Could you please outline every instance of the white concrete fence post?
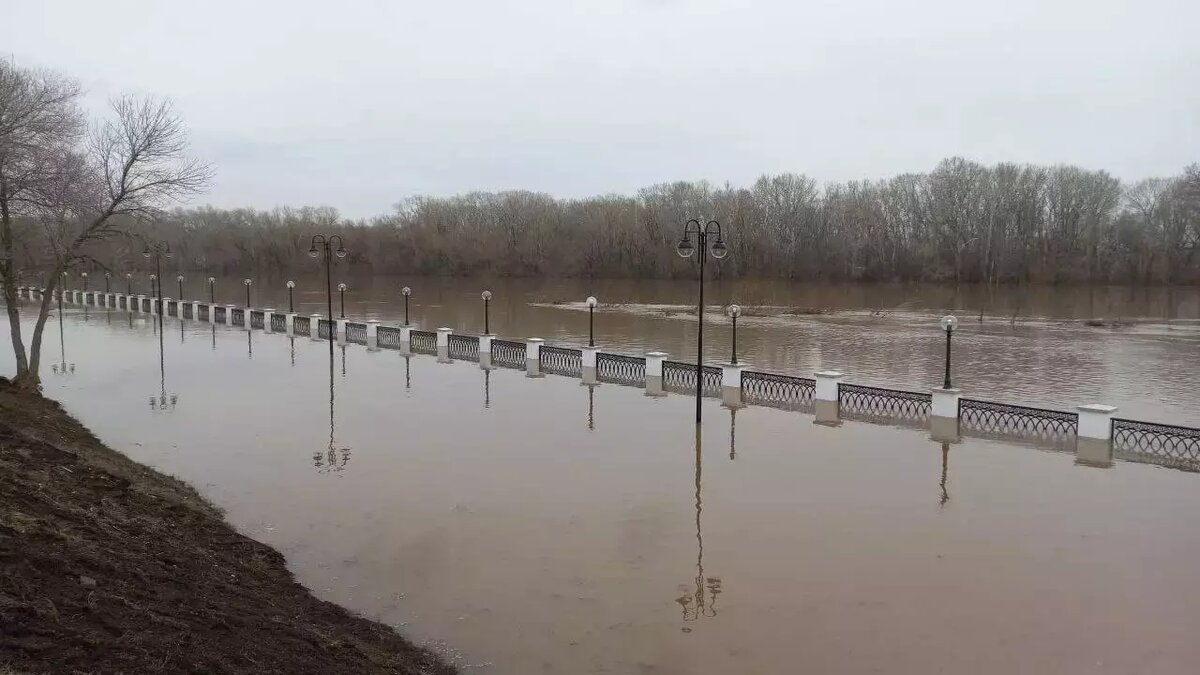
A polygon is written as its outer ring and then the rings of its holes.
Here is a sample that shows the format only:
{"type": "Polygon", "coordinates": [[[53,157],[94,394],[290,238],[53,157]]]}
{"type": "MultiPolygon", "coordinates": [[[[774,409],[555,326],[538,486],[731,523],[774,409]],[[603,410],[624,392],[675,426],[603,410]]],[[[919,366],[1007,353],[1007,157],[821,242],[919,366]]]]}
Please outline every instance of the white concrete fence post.
{"type": "Polygon", "coordinates": [[[814,399],[815,423],[825,425],[835,425],[840,424],[839,404],[839,391],[843,376],[842,372],[825,370],[814,373],[815,384],[814,399]]]}
{"type": "Polygon", "coordinates": [[[581,348],[581,379],[584,384],[598,384],[597,361],[598,347],[589,346],[581,348]]]}
{"type": "Polygon", "coordinates": [[[1076,464],[1106,468],[1113,465],[1112,430],[1112,421],[1117,408],[1113,406],[1100,404],[1088,404],[1077,407],[1078,419],[1076,457],[1076,464]]]}
{"type": "Polygon", "coordinates": [[[319,328],[322,315],[318,314],[312,314],[310,317],[309,332],[309,336],[312,340],[317,341],[321,340],[319,328]]]}
{"type": "Polygon", "coordinates": [[[407,354],[411,352],[411,326],[405,325],[400,327],[400,334],[399,338],[400,346],[400,350],[403,354],[407,354]]]}
{"type": "Polygon", "coordinates": [[[293,312],[286,313],[285,325],[286,335],[289,337],[295,337],[295,319],[298,315],[293,312]]]}
{"type": "Polygon", "coordinates": [[[728,362],[721,364],[721,381],[722,403],[728,407],[743,407],[742,396],[742,374],[748,364],[728,362]]]}
{"type": "Polygon", "coordinates": [[[958,436],[960,389],[932,388],[931,393],[931,412],[929,421],[931,436],[934,440],[949,442],[958,442],[958,436]]]}
{"type": "Polygon", "coordinates": [[[145,298],[145,295],[140,294],[136,296],[136,311],[140,313],[143,309],[143,302],[145,298]]]}
{"type": "Polygon", "coordinates": [[[348,320],[344,317],[336,320],[337,340],[342,343],[346,342],[347,334],[347,326],[348,320]]]}
{"type": "Polygon", "coordinates": [[[666,395],[662,380],[663,370],[663,362],[669,354],[661,351],[651,351],[645,353],[645,395],[657,397],[666,395]]]}
{"type": "Polygon", "coordinates": [[[272,327],[273,317],[275,310],[272,308],[263,308],[263,329],[265,333],[272,333],[273,331],[272,327]]]}
{"type": "Polygon", "coordinates": [[[437,360],[442,363],[450,362],[449,349],[449,338],[452,333],[452,329],[447,327],[441,327],[436,329],[437,333],[436,340],[436,344],[437,360]]]}
{"type": "Polygon", "coordinates": [[[233,326],[233,311],[237,306],[230,304],[226,306],[226,321],[225,323],[227,327],[233,326]]]}
{"type": "Polygon", "coordinates": [[[492,353],[492,342],[495,337],[493,334],[485,334],[480,336],[479,337],[479,345],[478,349],[481,356],[486,355],[490,356],[492,353]]]}
{"type": "Polygon", "coordinates": [[[531,337],[526,339],[526,376],[536,378],[543,377],[540,367],[540,357],[541,349],[545,341],[539,337],[531,337]]]}
{"type": "Polygon", "coordinates": [[[368,351],[378,351],[378,329],[380,322],[374,319],[369,319],[366,323],[366,341],[368,351]]]}

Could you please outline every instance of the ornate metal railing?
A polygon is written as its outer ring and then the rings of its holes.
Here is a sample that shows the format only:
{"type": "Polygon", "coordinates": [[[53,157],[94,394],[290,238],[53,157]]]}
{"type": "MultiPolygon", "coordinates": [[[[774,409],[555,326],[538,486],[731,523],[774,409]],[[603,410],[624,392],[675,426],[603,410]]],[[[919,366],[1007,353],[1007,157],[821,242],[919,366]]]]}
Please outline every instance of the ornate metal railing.
{"type": "Polygon", "coordinates": [[[1050,442],[1068,438],[1076,434],[1078,427],[1078,414],[1069,412],[963,398],[959,400],[958,413],[960,429],[963,433],[991,437],[1017,437],[1050,442]]]}
{"type": "Polygon", "coordinates": [[[260,310],[251,310],[250,315],[251,327],[254,329],[263,329],[265,317],[264,312],[260,310]]]}
{"type": "Polygon", "coordinates": [[[232,314],[232,319],[231,324],[235,326],[245,326],[245,309],[235,307],[231,310],[232,314]]]}
{"type": "Polygon", "coordinates": [[[298,335],[311,335],[311,318],[306,316],[296,316],[293,320],[293,332],[298,335]]]}
{"type": "Polygon", "coordinates": [[[150,298],[143,298],[141,305],[141,311],[146,312],[150,312],[152,307],[152,302],[150,298]]]}
{"type": "Polygon", "coordinates": [[[323,339],[330,339],[335,329],[333,320],[329,319],[318,319],[318,338],[323,339]]]}
{"type": "Polygon", "coordinates": [[[526,368],[526,344],[522,342],[494,339],[492,343],[492,361],[495,365],[513,368],[522,369],[526,368]]]}
{"type": "Polygon", "coordinates": [[[839,406],[839,413],[848,418],[869,421],[887,421],[903,424],[913,424],[926,421],[930,413],[932,397],[930,393],[925,393],[849,384],[840,384],[838,392],[839,406]]]}
{"type": "Polygon", "coordinates": [[[117,303],[119,309],[128,309],[128,298],[125,296],[120,296],[117,303]]]}
{"type": "Polygon", "coordinates": [[[167,316],[178,316],[178,305],[177,301],[165,301],[167,306],[167,316]]]}
{"type": "MultiPolygon", "coordinates": [[[[696,369],[695,364],[664,360],[663,365],[663,386],[665,390],[685,394],[694,394],[696,386],[696,369]]],[[[701,371],[702,383],[702,393],[706,396],[719,396],[721,385],[721,368],[712,366],[703,366],[701,371]]]]}
{"type": "Polygon", "coordinates": [[[448,354],[451,358],[466,360],[477,360],[479,355],[479,342],[478,338],[474,336],[452,334],[448,336],[448,354]]]}
{"type": "Polygon", "coordinates": [[[366,323],[346,322],[346,338],[347,342],[365,345],[367,342],[366,323]]]}
{"type": "Polygon", "coordinates": [[[645,385],[646,369],[645,358],[618,354],[604,353],[597,353],[597,379],[604,382],[632,385],[645,385]]]}
{"type": "Polygon", "coordinates": [[[743,371],[741,381],[743,401],[748,404],[794,410],[812,406],[815,393],[815,380],[810,378],[802,378],[757,371],[743,371]]]}
{"type": "Polygon", "coordinates": [[[182,304],[182,310],[183,318],[188,319],[194,319],[194,306],[191,302],[187,302],[182,304]]]}
{"type": "Polygon", "coordinates": [[[543,372],[572,377],[580,377],[582,372],[582,351],[577,349],[543,345],[539,352],[539,367],[543,372]]]}
{"type": "Polygon", "coordinates": [[[273,313],[271,317],[271,330],[274,332],[286,332],[286,322],[287,318],[285,314],[277,313],[273,313]]]}
{"type": "Polygon", "coordinates": [[[422,352],[436,354],[437,350],[437,336],[434,332],[415,330],[410,331],[410,344],[412,351],[422,352]]]}
{"type": "Polygon", "coordinates": [[[378,347],[392,349],[400,349],[401,345],[401,329],[384,326],[379,326],[377,330],[377,339],[378,347]]]}
{"type": "Polygon", "coordinates": [[[1116,418],[1111,421],[1113,451],[1117,457],[1129,461],[1157,464],[1190,471],[1200,471],[1200,428],[1194,428],[1116,418]]]}
{"type": "Polygon", "coordinates": [[[205,321],[209,321],[211,313],[211,307],[206,304],[199,305],[198,320],[205,321]]]}
{"type": "Polygon", "coordinates": [[[214,315],[214,321],[217,323],[225,323],[226,321],[227,308],[223,306],[217,306],[213,307],[214,315]]]}

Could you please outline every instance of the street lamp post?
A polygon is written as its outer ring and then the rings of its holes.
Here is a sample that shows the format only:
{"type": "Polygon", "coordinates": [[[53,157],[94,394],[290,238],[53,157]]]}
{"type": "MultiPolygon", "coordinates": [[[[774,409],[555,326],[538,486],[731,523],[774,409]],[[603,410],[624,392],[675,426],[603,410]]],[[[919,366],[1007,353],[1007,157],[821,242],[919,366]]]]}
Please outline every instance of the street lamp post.
{"type": "Polygon", "coordinates": [[[738,364],[737,353],[737,320],[740,315],[741,310],[739,305],[735,304],[729,306],[728,313],[732,321],[732,338],[731,363],[735,365],[738,364]]]}
{"type": "Polygon", "coordinates": [[[127,281],[127,297],[132,295],[132,274],[127,272],[125,276],[127,281]]]}
{"type": "MultiPolygon", "coordinates": [[[[88,272],[82,272],[81,274],[83,287],[83,291],[85,295],[88,291],[88,272]]],[[[86,303],[86,296],[85,301],[86,303]]]]}
{"type": "Polygon", "coordinates": [[[404,298],[404,325],[409,327],[409,298],[411,295],[411,288],[407,286],[402,288],[402,294],[404,298]]]}
{"type": "MultiPolygon", "coordinates": [[[[104,277],[105,275],[105,291],[106,295],[110,293],[110,285],[111,273],[106,271],[104,277]]],[[[107,303],[107,298],[106,301],[107,303]]]]}
{"type": "Polygon", "coordinates": [[[215,304],[215,277],[210,276],[207,280],[210,287],[210,305],[215,304]]]}
{"type": "Polygon", "coordinates": [[[245,307],[249,310],[251,303],[251,292],[252,280],[248,278],[244,278],[243,282],[246,289],[246,300],[245,307]]]}
{"type": "MultiPolygon", "coordinates": [[[[156,263],[156,275],[161,278],[161,260],[164,255],[169,258],[173,256],[169,245],[165,242],[157,242],[152,245],[148,241],[142,255],[148,259],[153,253],[156,263]]],[[[160,345],[160,370],[162,369],[164,344],[163,327],[163,311],[161,299],[161,284],[158,284],[159,290],[157,300],[158,333],[160,345]]],[[[164,389],[165,391],[165,373],[164,375],[164,389]]]]}
{"type": "Polygon", "coordinates": [[[151,284],[150,295],[152,299],[157,297],[156,288],[157,290],[157,274],[153,273],[149,275],[149,279],[151,284]]]}
{"type": "Polygon", "coordinates": [[[589,313],[589,347],[594,347],[594,310],[599,301],[593,296],[589,296],[586,300],[589,313]]]}
{"type": "Polygon", "coordinates": [[[699,265],[698,282],[699,290],[696,377],[696,421],[698,425],[701,421],[701,403],[703,380],[703,327],[704,305],[704,277],[705,261],[709,255],[716,259],[723,259],[728,253],[728,248],[723,240],[721,226],[717,221],[711,220],[702,227],[698,220],[692,219],[686,223],[681,239],[677,246],[677,253],[684,258],[691,257],[699,247],[699,265]],[[710,246],[709,237],[714,238],[710,246]]]}
{"type": "Polygon", "coordinates": [[[295,286],[295,281],[290,280],[285,284],[288,290],[289,302],[289,313],[294,313],[293,290],[295,286]]]}
{"type": "Polygon", "coordinates": [[[951,381],[951,345],[952,335],[958,324],[957,318],[952,315],[946,315],[940,321],[941,327],[946,334],[945,353],[945,374],[943,387],[946,389],[952,388],[951,381]]]}
{"type": "Polygon", "coordinates": [[[339,283],[338,288],[339,292],[340,310],[340,318],[345,319],[345,312],[344,295],[348,288],[347,284],[343,283],[339,283]]]}
{"type": "Polygon", "coordinates": [[[181,303],[183,300],[183,286],[184,276],[181,274],[177,276],[178,290],[178,299],[181,303]]]}
{"type": "Polygon", "coordinates": [[[490,300],[493,294],[490,290],[484,290],[481,294],[484,304],[484,317],[485,321],[484,330],[484,335],[490,335],[489,322],[489,310],[490,300]]]}
{"type": "MultiPolygon", "coordinates": [[[[317,234],[312,237],[309,252],[310,257],[316,258],[323,253],[326,272],[327,290],[327,307],[329,320],[332,321],[332,296],[331,273],[332,257],[345,258],[347,253],[341,238],[338,234],[331,235],[317,234]],[[337,240],[337,249],[332,249],[333,240],[337,240]],[[320,251],[318,245],[322,246],[320,251]]],[[[335,331],[331,329],[329,333],[330,348],[332,349],[335,331]]]]}

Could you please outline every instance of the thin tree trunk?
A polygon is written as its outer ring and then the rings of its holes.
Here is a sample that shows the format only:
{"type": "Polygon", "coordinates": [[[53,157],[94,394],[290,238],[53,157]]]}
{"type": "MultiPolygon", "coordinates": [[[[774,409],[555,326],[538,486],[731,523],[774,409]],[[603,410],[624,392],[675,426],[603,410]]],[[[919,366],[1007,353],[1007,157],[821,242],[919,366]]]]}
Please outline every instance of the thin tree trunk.
{"type": "Polygon", "coordinates": [[[0,175],[0,243],[3,259],[0,263],[0,276],[2,280],[6,309],[10,325],[10,333],[16,365],[16,378],[20,378],[28,372],[28,363],[21,330],[20,315],[14,266],[14,258],[11,213],[9,207],[8,182],[0,175]]]}

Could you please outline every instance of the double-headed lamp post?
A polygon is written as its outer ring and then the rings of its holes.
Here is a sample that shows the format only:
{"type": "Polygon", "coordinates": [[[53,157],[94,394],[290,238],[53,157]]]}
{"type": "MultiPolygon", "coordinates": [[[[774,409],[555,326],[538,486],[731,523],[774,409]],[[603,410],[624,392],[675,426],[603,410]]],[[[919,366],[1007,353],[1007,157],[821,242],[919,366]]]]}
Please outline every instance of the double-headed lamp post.
{"type": "Polygon", "coordinates": [[[481,297],[484,303],[484,335],[490,335],[489,310],[490,301],[493,295],[490,290],[485,290],[481,293],[481,297]]]}
{"type": "Polygon", "coordinates": [[[951,345],[952,335],[958,324],[957,318],[952,315],[946,315],[940,321],[940,325],[946,335],[945,352],[945,365],[944,388],[948,389],[952,388],[951,379],[951,345]]]}
{"type": "MultiPolygon", "coordinates": [[[[243,281],[246,291],[246,301],[245,305],[248,311],[251,304],[251,292],[252,280],[249,278],[245,278],[243,281]]],[[[247,317],[247,323],[249,320],[247,317]]]]}
{"type": "Polygon", "coordinates": [[[290,280],[285,284],[288,290],[289,304],[289,313],[294,313],[293,291],[295,287],[295,281],[290,280]]]}
{"type": "MultiPolygon", "coordinates": [[[[327,291],[327,308],[329,320],[332,321],[332,294],[331,273],[332,257],[344,258],[348,253],[340,236],[336,234],[332,235],[317,234],[312,237],[309,253],[310,257],[317,258],[323,254],[326,271],[327,291]],[[337,249],[333,248],[334,239],[337,243],[337,249]]],[[[329,330],[329,339],[332,350],[332,345],[336,331],[329,330]]]]}
{"type": "Polygon", "coordinates": [[[737,320],[741,312],[740,305],[733,304],[728,307],[728,313],[732,322],[732,336],[731,363],[735,365],[738,364],[737,353],[737,320]]]}
{"type": "Polygon", "coordinates": [[[705,261],[709,255],[716,259],[723,259],[728,253],[728,248],[723,240],[721,226],[716,220],[708,221],[703,227],[695,218],[686,223],[681,239],[677,246],[677,253],[684,258],[690,257],[700,249],[698,283],[699,288],[696,378],[696,421],[699,425],[701,418],[701,402],[703,382],[703,328],[704,306],[704,277],[705,261]],[[709,242],[711,236],[714,241],[709,242]]]}
{"type": "Polygon", "coordinates": [[[345,319],[345,301],[344,297],[345,293],[348,289],[347,284],[343,283],[339,283],[338,287],[340,304],[340,318],[345,319]]]}
{"type": "Polygon", "coordinates": [[[588,308],[589,314],[589,347],[594,347],[594,310],[598,303],[598,302],[595,296],[588,296],[585,302],[588,308]]]}
{"type": "Polygon", "coordinates": [[[409,327],[409,299],[412,292],[410,287],[406,286],[402,288],[402,294],[404,298],[404,325],[409,327]]]}

